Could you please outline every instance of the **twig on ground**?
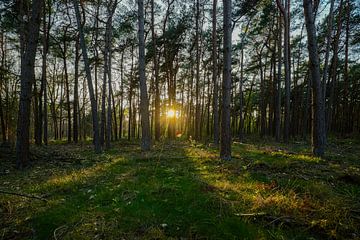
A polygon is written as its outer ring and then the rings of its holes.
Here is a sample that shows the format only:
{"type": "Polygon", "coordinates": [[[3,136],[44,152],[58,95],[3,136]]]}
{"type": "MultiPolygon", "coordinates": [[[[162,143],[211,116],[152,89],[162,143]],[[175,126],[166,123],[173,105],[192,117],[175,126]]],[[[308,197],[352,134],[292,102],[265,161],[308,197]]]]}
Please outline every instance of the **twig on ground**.
{"type": "MultiPolygon", "coordinates": [[[[53,235],[55,240],[58,240],[57,235],[57,231],[61,229],[68,228],[67,225],[63,225],[55,229],[53,235]]],[[[62,235],[61,233],[60,236],[62,235]]]]}
{"type": "Polygon", "coordinates": [[[20,193],[12,192],[1,190],[0,189],[0,194],[4,194],[13,195],[29,198],[41,200],[47,202],[48,202],[48,200],[42,197],[37,196],[33,195],[26,194],[20,193]]]}
{"type": "Polygon", "coordinates": [[[268,214],[264,212],[260,212],[258,213],[238,213],[235,215],[240,216],[260,216],[268,214]]]}

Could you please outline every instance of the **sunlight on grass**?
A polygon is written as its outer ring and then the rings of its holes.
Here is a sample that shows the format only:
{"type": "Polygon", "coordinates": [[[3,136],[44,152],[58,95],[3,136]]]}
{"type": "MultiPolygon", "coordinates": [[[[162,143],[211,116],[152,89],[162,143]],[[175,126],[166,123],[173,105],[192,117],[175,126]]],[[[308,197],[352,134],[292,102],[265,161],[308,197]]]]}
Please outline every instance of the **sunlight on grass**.
{"type": "Polygon", "coordinates": [[[109,162],[105,163],[98,163],[91,167],[72,171],[70,174],[57,176],[52,177],[44,183],[37,187],[39,190],[43,188],[63,186],[70,183],[81,182],[83,182],[88,178],[96,176],[105,172],[112,166],[120,162],[124,162],[127,160],[122,157],[120,158],[113,159],[109,164],[109,162]]]}
{"type": "Polygon", "coordinates": [[[19,176],[17,172],[11,177],[23,191],[47,198],[47,203],[14,196],[0,196],[0,206],[5,215],[5,237],[15,231],[25,232],[36,239],[50,239],[57,228],[58,239],[84,239],[95,238],[112,239],[115,235],[119,239],[177,239],[181,238],[196,239],[256,239],[323,238],[345,236],[348,232],[357,234],[356,210],[360,208],[358,201],[360,190],[358,186],[344,182],[352,179],[346,176],[343,181],[338,181],[340,175],[359,167],[355,165],[344,168],[341,163],[321,161],[300,151],[296,152],[264,145],[259,147],[252,144],[235,144],[232,161],[226,162],[221,161],[218,156],[218,149],[201,144],[186,144],[180,142],[168,144],[159,144],[151,151],[144,154],[136,144],[115,147],[103,154],[97,155],[88,150],[84,151],[80,148],[74,149],[74,154],[80,155],[81,163],[38,165],[19,176]]]}

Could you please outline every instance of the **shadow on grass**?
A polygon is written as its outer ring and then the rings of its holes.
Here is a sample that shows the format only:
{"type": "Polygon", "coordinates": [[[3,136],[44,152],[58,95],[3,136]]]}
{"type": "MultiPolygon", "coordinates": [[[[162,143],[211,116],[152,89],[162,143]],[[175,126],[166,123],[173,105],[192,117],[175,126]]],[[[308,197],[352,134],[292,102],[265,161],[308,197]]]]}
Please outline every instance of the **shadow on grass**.
{"type": "MultiPolygon", "coordinates": [[[[166,239],[170,237],[178,238],[201,239],[207,238],[216,239],[231,239],[235,238],[254,239],[264,234],[256,228],[246,223],[230,212],[228,208],[217,196],[217,190],[208,185],[198,174],[199,171],[185,151],[186,146],[180,143],[173,143],[154,147],[152,151],[148,153],[141,152],[136,146],[117,146],[104,154],[108,159],[84,168],[69,171],[65,174],[45,179],[43,183],[30,189],[34,193],[48,193],[49,203],[45,206],[37,203],[33,204],[29,218],[20,224],[31,226],[34,238],[39,239],[59,238],[78,239],[100,238],[105,239],[119,238],[166,239]]],[[[16,234],[11,236],[16,238],[16,234]]]]}
{"type": "MultiPolygon", "coordinates": [[[[53,167],[54,176],[45,175],[37,185],[28,184],[28,190],[35,194],[47,194],[49,201],[46,205],[36,202],[23,202],[18,208],[16,214],[23,210],[26,214],[16,220],[21,229],[27,229],[28,237],[38,239],[90,239],[94,238],[105,239],[173,239],[279,239],[283,238],[302,239],[313,236],[322,237],[331,235],[312,234],[309,230],[309,220],[320,221],[313,224],[318,227],[327,216],[316,212],[324,205],[316,201],[334,196],[327,183],[315,178],[302,179],[290,172],[304,163],[306,167],[315,166],[316,159],[257,149],[250,145],[239,145],[234,148],[235,159],[231,162],[222,162],[217,157],[218,153],[216,149],[201,146],[193,147],[180,142],[155,145],[152,151],[145,153],[141,151],[136,143],[123,142],[102,154],[97,156],[89,149],[79,148],[75,150],[84,160],[80,165],[71,164],[59,174],[55,172],[63,170],[61,165],[53,167]]],[[[12,239],[25,237],[19,233],[6,232],[5,238],[12,239]]],[[[332,205],[325,210],[327,211],[340,205],[330,201],[332,205]]],[[[331,229],[335,227],[332,220],[324,229],[331,229]]],[[[331,217],[337,217],[338,209],[331,217]]],[[[355,189],[354,197],[358,196],[355,189]]],[[[37,171],[35,168],[28,171],[37,171]]]]}

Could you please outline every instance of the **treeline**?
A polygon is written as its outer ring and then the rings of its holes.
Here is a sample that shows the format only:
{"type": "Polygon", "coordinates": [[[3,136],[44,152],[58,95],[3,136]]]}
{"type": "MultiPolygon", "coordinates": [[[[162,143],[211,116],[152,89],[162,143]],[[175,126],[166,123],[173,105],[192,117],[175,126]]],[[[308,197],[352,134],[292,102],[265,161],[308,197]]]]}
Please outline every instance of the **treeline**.
{"type": "Polygon", "coordinates": [[[287,142],[294,139],[309,139],[311,131],[315,155],[323,155],[326,136],[334,134],[341,137],[358,136],[360,129],[360,64],[359,60],[360,34],[360,20],[359,3],[354,0],[305,1],[301,2],[288,0],[188,1],[169,0],[155,1],[119,1],[115,0],[77,1],[28,0],[10,1],[0,2],[0,48],[1,52],[0,85],[0,118],[2,142],[7,143],[17,143],[18,161],[19,166],[28,161],[28,143],[30,138],[39,145],[55,140],[75,142],[93,139],[97,151],[111,146],[111,142],[121,138],[134,139],[141,138],[143,149],[149,149],[153,140],[182,137],[203,141],[210,141],[217,145],[221,142],[221,153],[224,160],[231,157],[231,139],[243,140],[249,134],[272,137],[278,141],[287,142]]]}

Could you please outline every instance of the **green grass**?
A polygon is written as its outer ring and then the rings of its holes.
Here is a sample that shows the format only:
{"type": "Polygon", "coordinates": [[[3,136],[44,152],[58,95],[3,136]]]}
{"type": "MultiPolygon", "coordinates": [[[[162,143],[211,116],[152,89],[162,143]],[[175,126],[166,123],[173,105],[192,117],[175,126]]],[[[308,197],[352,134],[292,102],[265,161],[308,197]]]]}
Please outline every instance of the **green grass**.
{"type": "Polygon", "coordinates": [[[47,147],[33,148],[34,158],[32,167],[21,172],[14,170],[11,159],[3,159],[1,164],[0,189],[45,197],[48,202],[16,196],[0,194],[0,239],[182,239],[315,239],[324,238],[355,239],[360,237],[360,186],[357,178],[360,174],[359,144],[351,142],[331,142],[326,159],[311,158],[306,143],[297,143],[286,145],[264,142],[233,143],[233,161],[223,162],[218,157],[218,150],[207,145],[182,142],[160,143],[153,147],[152,151],[145,153],[140,150],[137,143],[124,141],[114,144],[112,149],[97,155],[93,153],[90,145],[76,145],[54,144],[47,147]]]}

